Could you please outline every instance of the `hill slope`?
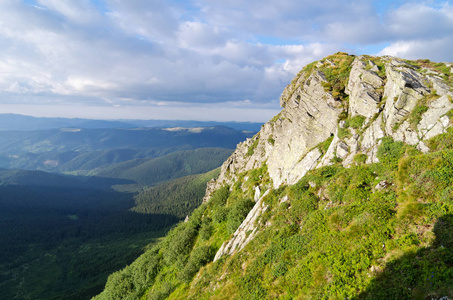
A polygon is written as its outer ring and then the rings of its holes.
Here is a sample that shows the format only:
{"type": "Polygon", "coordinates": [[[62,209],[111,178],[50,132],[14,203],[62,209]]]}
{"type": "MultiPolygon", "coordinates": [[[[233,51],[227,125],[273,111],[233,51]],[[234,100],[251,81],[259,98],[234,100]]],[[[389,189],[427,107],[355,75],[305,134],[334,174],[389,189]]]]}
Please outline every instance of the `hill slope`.
{"type": "Polygon", "coordinates": [[[114,191],[109,187],[113,184],[128,183],[123,180],[100,178],[82,178],[64,176],[37,171],[11,170],[0,170],[0,283],[1,299],[88,299],[102,290],[108,275],[130,263],[140,255],[148,245],[152,245],[167,232],[169,228],[190,213],[201,204],[207,182],[217,174],[219,170],[182,178],[145,191],[134,199],[134,194],[114,191]]]}
{"type": "Polygon", "coordinates": [[[391,57],[350,56],[341,52],[305,67],[284,91],[281,98],[282,112],[264,125],[259,133],[239,146],[222,167],[218,179],[208,185],[204,203],[183,223],[174,228],[163,241],[148,251],[128,267],[111,275],[104,291],[94,299],[344,299],[441,299],[453,298],[453,195],[451,191],[453,180],[453,90],[452,65],[427,61],[406,61],[391,57]]]}
{"type": "Polygon", "coordinates": [[[201,149],[182,151],[172,153],[162,157],[151,159],[138,159],[128,161],[105,168],[96,174],[98,176],[124,179],[133,181],[141,185],[150,186],[155,184],[161,182],[190,175],[204,173],[213,169],[221,165],[224,160],[233,152],[229,149],[215,148],[201,148],[201,149]]]}

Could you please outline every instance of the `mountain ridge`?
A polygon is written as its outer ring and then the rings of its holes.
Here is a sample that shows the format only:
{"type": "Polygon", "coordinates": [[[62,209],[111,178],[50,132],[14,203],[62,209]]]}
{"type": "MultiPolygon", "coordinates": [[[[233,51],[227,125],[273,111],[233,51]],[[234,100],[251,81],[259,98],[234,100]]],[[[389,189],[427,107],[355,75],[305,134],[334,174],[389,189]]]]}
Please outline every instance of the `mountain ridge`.
{"type": "Polygon", "coordinates": [[[281,98],[282,112],[264,125],[259,133],[241,143],[222,166],[219,177],[208,184],[203,204],[183,223],[174,228],[162,242],[125,269],[111,275],[104,291],[94,299],[126,298],[131,299],[298,299],[312,298],[383,299],[452,299],[453,238],[453,199],[450,186],[453,182],[453,99],[453,83],[452,64],[434,63],[427,60],[410,61],[392,57],[351,56],[345,53],[337,53],[305,66],[283,92],[281,98]]]}

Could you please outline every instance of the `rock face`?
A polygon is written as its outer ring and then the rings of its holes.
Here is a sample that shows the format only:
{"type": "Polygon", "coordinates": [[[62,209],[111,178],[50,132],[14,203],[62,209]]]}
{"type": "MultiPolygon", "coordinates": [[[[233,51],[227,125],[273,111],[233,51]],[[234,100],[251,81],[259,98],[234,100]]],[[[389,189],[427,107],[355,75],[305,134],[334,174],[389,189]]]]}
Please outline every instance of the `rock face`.
{"type": "MultiPolygon", "coordinates": [[[[445,132],[451,125],[449,113],[453,108],[452,97],[452,84],[444,81],[441,74],[433,68],[418,66],[394,57],[375,57],[361,56],[355,57],[340,53],[305,67],[283,92],[279,102],[283,108],[281,113],[265,124],[257,135],[239,144],[236,150],[223,165],[218,179],[209,183],[204,202],[208,201],[212,192],[226,184],[232,185],[239,177],[240,173],[266,165],[273,188],[297,183],[309,170],[329,165],[340,160],[345,167],[357,162],[355,158],[360,153],[367,163],[378,162],[377,151],[380,139],[386,136],[416,146],[420,151],[429,152],[425,141],[434,136],[445,132]]],[[[224,254],[231,254],[241,249],[253,238],[256,229],[252,223],[266,209],[260,196],[255,206],[229,242],[225,243],[216,255],[216,260],[224,254]]]]}
{"type": "MultiPolygon", "coordinates": [[[[214,257],[214,261],[218,260],[222,255],[227,254],[232,254],[244,248],[254,237],[257,232],[257,227],[254,225],[260,215],[267,210],[267,206],[263,202],[263,198],[268,194],[269,190],[264,193],[264,194],[256,203],[245,219],[229,241],[224,243],[223,244],[214,257]]],[[[256,191],[259,191],[258,187],[256,191]]]]}

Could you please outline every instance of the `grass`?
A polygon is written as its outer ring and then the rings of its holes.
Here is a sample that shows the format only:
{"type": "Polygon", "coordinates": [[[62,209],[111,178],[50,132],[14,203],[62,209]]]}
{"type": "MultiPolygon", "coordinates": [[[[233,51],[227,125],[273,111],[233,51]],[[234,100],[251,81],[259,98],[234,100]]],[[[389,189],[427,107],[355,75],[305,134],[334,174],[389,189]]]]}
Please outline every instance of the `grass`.
{"type": "MultiPolygon", "coordinates": [[[[157,268],[143,297],[150,299],[159,299],[165,295],[169,299],[251,299],[335,298],[376,299],[392,298],[395,294],[400,298],[452,296],[453,274],[451,267],[453,260],[453,188],[453,150],[445,150],[423,155],[411,146],[384,137],[377,153],[381,163],[365,165],[366,155],[358,154],[354,159],[358,164],[347,169],[338,164],[311,171],[296,184],[271,191],[265,199],[268,210],[257,220],[260,230],[254,239],[240,252],[232,256],[226,256],[211,264],[209,259],[222,243],[230,238],[234,228],[227,229],[236,216],[243,218],[251,206],[247,202],[254,186],[268,184],[266,166],[239,175],[249,180],[217,190],[210,202],[196,210],[187,223],[181,223],[154,251],[165,256],[181,233],[188,228],[194,228],[195,234],[186,245],[182,265],[169,261],[157,268]],[[215,213],[227,208],[227,215],[214,223],[215,213]],[[374,190],[375,185],[384,179],[389,183],[383,190],[374,190]],[[211,227],[210,235],[201,237],[206,221],[211,227]],[[279,200],[286,196],[288,200],[282,204],[279,200]],[[420,232],[421,227],[429,229],[420,232]],[[264,226],[269,221],[272,225],[264,226]]],[[[322,147],[327,148],[327,142],[322,147]]]]}
{"type": "Polygon", "coordinates": [[[254,152],[258,145],[260,140],[259,139],[259,135],[255,136],[254,140],[250,147],[248,148],[247,152],[247,156],[251,156],[255,153],[254,152]]]}
{"type": "MultiPolygon", "coordinates": [[[[159,263],[152,264],[152,272],[139,295],[142,299],[288,299],[437,299],[443,296],[453,297],[453,141],[453,131],[449,131],[426,142],[433,153],[423,154],[414,147],[387,137],[381,138],[377,153],[379,163],[365,164],[367,155],[359,153],[354,158],[354,164],[345,169],[337,158],[333,165],[310,171],[296,184],[271,190],[264,199],[266,210],[258,219],[255,225],[258,230],[255,236],[244,249],[232,255],[225,255],[215,262],[209,260],[222,244],[230,240],[233,234],[254,204],[252,200],[257,186],[263,191],[272,187],[266,164],[256,169],[237,174],[237,181],[216,191],[209,202],[196,209],[187,223],[180,223],[153,251],[156,260],[163,257],[159,263]]],[[[343,94],[353,57],[340,53],[327,57],[335,66],[326,63],[318,68],[314,62],[303,69],[291,85],[294,90],[300,76],[306,76],[316,68],[324,73],[327,79],[324,88],[344,101],[343,94]]],[[[360,132],[367,121],[363,116],[345,117],[345,126],[337,131],[340,139],[351,137],[351,127],[360,132]]],[[[435,95],[426,95],[405,119],[413,126],[417,125],[435,95]]],[[[136,282],[127,273],[132,271],[122,270],[116,278],[125,277],[114,286],[126,287],[121,296],[126,297],[135,293],[136,282]]],[[[331,137],[317,146],[324,154],[333,141],[331,137]]],[[[249,148],[248,156],[254,154],[259,142],[256,138],[249,148]]],[[[385,76],[383,64],[379,59],[378,64],[380,76],[385,76]]]]}
{"type": "Polygon", "coordinates": [[[418,125],[422,119],[423,115],[427,110],[428,112],[429,106],[428,108],[429,103],[439,98],[440,96],[434,93],[432,93],[424,96],[419,100],[413,110],[409,114],[393,125],[392,130],[395,131],[407,120],[409,122],[410,126],[413,130],[416,130],[418,125]]]}
{"type": "Polygon", "coordinates": [[[287,87],[289,90],[289,94],[284,100],[285,102],[289,100],[297,88],[296,83],[301,81],[302,85],[314,71],[316,68],[326,76],[327,82],[322,83],[326,91],[331,93],[334,98],[346,102],[347,96],[344,91],[348,81],[352,63],[355,57],[342,52],[338,52],[325,58],[324,60],[324,64],[318,68],[317,66],[318,62],[316,61],[305,66],[291,82],[287,87]],[[334,67],[329,63],[325,63],[326,59],[334,63],[334,67]]]}

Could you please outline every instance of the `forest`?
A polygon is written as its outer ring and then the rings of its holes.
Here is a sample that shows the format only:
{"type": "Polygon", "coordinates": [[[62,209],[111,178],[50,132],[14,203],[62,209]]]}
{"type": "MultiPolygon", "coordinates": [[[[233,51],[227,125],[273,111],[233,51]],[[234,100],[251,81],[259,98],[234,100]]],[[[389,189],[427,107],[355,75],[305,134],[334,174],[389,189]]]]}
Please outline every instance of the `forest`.
{"type": "Polygon", "coordinates": [[[72,134],[81,133],[76,130],[51,129],[46,131],[0,132],[4,162],[8,161],[27,169],[9,168],[0,169],[0,279],[0,293],[6,299],[88,299],[101,292],[109,275],[131,263],[159,240],[178,222],[182,220],[200,205],[206,189],[206,183],[219,173],[218,167],[231,154],[233,146],[245,136],[237,130],[221,129],[228,136],[220,142],[209,137],[218,129],[207,129],[206,134],[178,130],[174,133],[160,129],[138,130],[134,137],[128,129],[87,129],[82,131],[79,141],[72,139],[72,134]],[[152,139],[146,134],[163,135],[157,139],[152,139]],[[84,145],[84,149],[77,148],[80,143],[84,145]],[[210,148],[206,145],[220,146],[210,148]],[[100,135],[105,138],[100,142],[100,135]]]}

